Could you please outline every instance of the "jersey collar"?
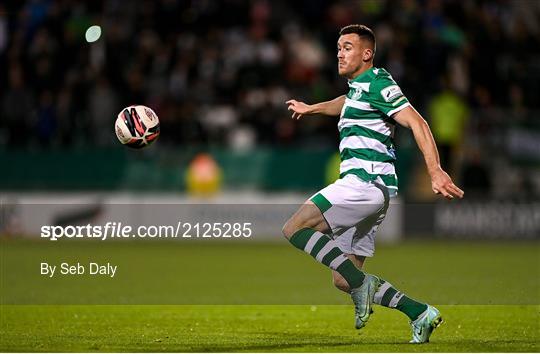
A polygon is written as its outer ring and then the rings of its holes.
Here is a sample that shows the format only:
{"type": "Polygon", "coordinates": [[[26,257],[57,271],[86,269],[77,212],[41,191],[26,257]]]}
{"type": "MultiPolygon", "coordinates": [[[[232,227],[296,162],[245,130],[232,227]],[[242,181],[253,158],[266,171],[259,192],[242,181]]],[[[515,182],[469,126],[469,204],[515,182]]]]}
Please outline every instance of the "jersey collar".
{"type": "Polygon", "coordinates": [[[377,70],[378,70],[378,68],[372,67],[371,68],[365,71],[356,77],[351,80],[348,80],[349,83],[354,82],[365,82],[367,78],[368,79],[372,79],[375,75],[374,71],[377,70]]]}

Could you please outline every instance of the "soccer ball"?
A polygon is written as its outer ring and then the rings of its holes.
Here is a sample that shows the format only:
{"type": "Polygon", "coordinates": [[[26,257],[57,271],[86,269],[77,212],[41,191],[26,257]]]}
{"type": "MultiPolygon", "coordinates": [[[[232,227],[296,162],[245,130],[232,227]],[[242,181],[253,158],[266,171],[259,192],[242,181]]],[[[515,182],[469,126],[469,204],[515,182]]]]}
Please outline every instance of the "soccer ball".
{"type": "Polygon", "coordinates": [[[160,125],[158,117],[151,108],[141,105],[135,105],[124,108],[118,115],[115,124],[115,129],[116,135],[120,142],[123,144],[133,148],[139,149],[149,145],[156,140],[160,132],[160,125]]]}

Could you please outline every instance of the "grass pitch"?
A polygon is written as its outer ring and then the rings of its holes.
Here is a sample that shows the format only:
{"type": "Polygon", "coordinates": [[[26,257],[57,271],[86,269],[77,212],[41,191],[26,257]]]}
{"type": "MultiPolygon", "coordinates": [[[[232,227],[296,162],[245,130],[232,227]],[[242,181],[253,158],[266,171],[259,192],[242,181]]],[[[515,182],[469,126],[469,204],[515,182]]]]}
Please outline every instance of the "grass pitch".
{"type": "Polygon", "coordinates": [[[418,345],[406,344],[410,338],[410,330],[405,316],[396,311],[377,307],[368,325],[360,333],[353,329],[352,307],[340,305],[307,306],[303,305],[166,305],[140,306],[136,305],[110,306],[18,306],[2,307],[2,331],[0,351],[54,351],[69,352],[106,351],[159,352],[163,351],[186,352],[271,352],[275,351],[298,352],[418,352],[489,352],[538,351],[539,317],[539,306],[465,306],[439,306],[446,322],[435,331],[430,344],[418,345]]]}
{"type": "Polygon", "coordinates": [[[399,245],[378,247],[376,256],[367,262],[367,271],[380,275],[411,296],[437,305],[446,321],[433,335],[432,342],[426,345],[409,345],[410,329],[404,314],[377,306],[368,326],[358,333],[353,326],[353,310],[347,295],[332,288],[329,271],[286,243],[199,243],[137,242],[133,243],[73,242],[58,243],[11,240],[0,240],[0,261],[0,351],[50,351],[73,352],[87,351],[274,352],[313,352],[404,351],[408,352],[539,351],[540,323],[540,243],[409,241],[399,245]],[[118,263],[118,274],[115,278],[69,277],[47,278],[39,275],[39,262],[90,261],[118,263]]]}

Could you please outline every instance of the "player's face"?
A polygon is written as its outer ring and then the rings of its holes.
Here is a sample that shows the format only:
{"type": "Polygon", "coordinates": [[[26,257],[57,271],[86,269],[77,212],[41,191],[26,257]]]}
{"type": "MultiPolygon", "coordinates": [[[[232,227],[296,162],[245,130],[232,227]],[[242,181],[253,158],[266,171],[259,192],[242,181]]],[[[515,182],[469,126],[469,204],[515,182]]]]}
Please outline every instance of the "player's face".
{"type": "Polygon", "coordinates": [[[338,71],[339,75],[343,76],[350,79],[354,78],[361,69],[364,61],[363,58],[365,57],[367,48],[364,43],[357,34],[352,33],[340,36],[337,45],[338,71]]]}

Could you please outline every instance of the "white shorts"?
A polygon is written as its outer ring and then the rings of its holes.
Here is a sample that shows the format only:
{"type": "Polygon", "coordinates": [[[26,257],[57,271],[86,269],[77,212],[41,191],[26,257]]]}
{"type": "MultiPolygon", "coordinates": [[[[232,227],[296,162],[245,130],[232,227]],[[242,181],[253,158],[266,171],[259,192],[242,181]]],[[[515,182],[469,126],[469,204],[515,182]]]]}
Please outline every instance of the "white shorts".
{"type": "Polygon", "coordinates": [[[310,199],[320,210],[331,229],[332,235],[343,253],[361,256],[373,257],[375,248],[375,233],[385,217],[390,198],[387,187],[376,182],[367,182],[354,175],[347,175],[313,195],[310,199]]]}

